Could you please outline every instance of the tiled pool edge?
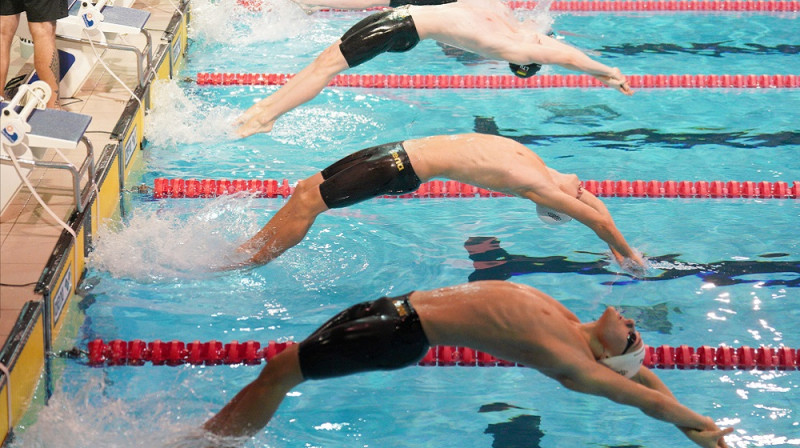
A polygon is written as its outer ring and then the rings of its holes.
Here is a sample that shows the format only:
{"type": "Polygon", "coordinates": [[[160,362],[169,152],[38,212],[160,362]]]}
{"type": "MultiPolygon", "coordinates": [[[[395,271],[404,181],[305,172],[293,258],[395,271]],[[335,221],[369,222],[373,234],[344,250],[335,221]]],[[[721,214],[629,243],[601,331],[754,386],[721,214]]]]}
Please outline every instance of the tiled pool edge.
{"type": "MultiPolygon", "coordinates": [[[[74,337],[65,330],[66,315],[75,312],[73,304],[85,269],[85,258],[91,247],[92,237],[99,229],[101,222],[125,211],[120,209],[120,196],[126,182],[141,160],[145,111],[136,99],[131,97],[111,135],[119,142],[108,145],[103,149],[97,169],[97,191],[88,193],[93,195],[88,207],[81,213],[73,213],[67,222],[78,237],[74,241],[70,234],[63,231],[33,292],[43,298],[28,302],[24,305],[10,334],[0,351],[0,363],[8,367],[9,375],[0,372],[0,433],[4,445],[10,440],[13,429],[23,418],[35,400],[39,404],[45,404],[51,393],[54,376],[51,365],[54,344],[57,339],[74,337]],[[44,393],[35,395],[38,386],[44,393]]],[[[150,85],[155,80],[172,78],[183,64],[188,41],[187,28],[190,17],[188,0],[183,0],[164,33],[153,59],[153,67],[143,88],[137,89],[136,94],[142,96],[144,108],[149,108],[150,85]]]]}

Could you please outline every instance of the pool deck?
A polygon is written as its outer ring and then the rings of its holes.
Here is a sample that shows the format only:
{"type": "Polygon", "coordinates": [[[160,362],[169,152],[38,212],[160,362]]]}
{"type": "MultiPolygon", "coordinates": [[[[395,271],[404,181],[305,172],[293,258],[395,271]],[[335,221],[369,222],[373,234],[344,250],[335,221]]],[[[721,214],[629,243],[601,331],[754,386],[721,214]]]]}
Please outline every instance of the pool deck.
{"type": "MultiPolygon", "coordinates": [[[[0,345],[6,341],[24,304],[29,301],[41,301],[43,296],[33,292],[61,234],[63,229],[42,207],[24,184],[0,214],[0,303],[0,345]]],[[[111,134],[131,96],[98,62],[81,89],[71,98],[61,98],[63,110],[92,116],[92,120],[86,133],[94,148],[95,163],[106,145],[119,143],[111,138],[111,134]]],[[[35,168],[28,177],[35,189],[48,205],[62,220],[66,220],[76,209],[71,175],[63,169],[35,168]]],[[[153,47],[157,47],[175,11],[175,7],[167,0],[137,0],[130,7],[151,13],[145,28],[152,37],[153,47]]],[[[131,90],[137,83],[136,63],[131,52],[108,49],[102,58],[131,90]]],[[[21,72],[31,71],[32,59],[22,60],[15,37],[10,61],[9,80],[21,72]]],[[[72,162],[79,165],[86,155],[83,144],[77,150],[65,152],[72,162]]],[[[128,43],[142,49],[147,41],[142,34],[124,37],[128,43]]],[[[54,151],[48,151],[47,158],[55,156],[54,151]]]]}

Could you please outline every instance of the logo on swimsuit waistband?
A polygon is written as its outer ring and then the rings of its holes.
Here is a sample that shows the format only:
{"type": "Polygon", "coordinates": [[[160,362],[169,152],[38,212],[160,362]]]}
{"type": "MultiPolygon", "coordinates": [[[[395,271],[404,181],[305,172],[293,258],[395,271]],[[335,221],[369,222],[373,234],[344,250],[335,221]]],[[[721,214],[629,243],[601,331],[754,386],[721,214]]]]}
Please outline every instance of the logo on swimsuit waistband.
{"type": "Polygon", "coordinates": [[[400,171],[404,170],[404,165],[401,159],[398,154],[398,150],[390,150],[389,152],[393,158],[397,167],[398,171],[400,171]]]}
{"type": "Polygon", "coordinates": [[[400,317],[405,317],[408,313],[405,305],[403,301],[401,300],[394,300],[393,303],[400,317]]]}

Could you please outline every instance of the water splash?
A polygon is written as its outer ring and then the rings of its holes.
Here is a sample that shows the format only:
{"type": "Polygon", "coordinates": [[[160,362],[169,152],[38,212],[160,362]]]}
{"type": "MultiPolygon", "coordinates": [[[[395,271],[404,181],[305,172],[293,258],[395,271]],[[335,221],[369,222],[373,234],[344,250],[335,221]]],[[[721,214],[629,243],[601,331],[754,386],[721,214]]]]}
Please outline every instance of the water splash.
{"type": "Polygon", "coordinates": [[[531,10],[520,9],[513,11],[516,17],[525,24],[530,26],[536,31],[543,34],[547,34],[552,31],[552,27],[555,21],[555,17],[550,10],[550,8],[554,0],[544,0],[536,3],[536,6],[531,10]]]}
{"type": "Polygon", "coordinates": [[[177,278],[198,278],[207,276],[209,272],[238,262],[235,249],[246,239],[258,231],[259,212],[252,209],[252,199],[220,197],[210,201],[194,200],[182,203],[193,206],[180,210],[181,203],[161,203],[155,210],[140,210],[117,230],[108,225],[100,231],[95,249],[91,256],[91,262],[95,269],[108,272],[114,276],[134,279],[139,281],[156,282],[177,278]]]}
{"type": "Polygon", "coordinates": [[[107,381],[103,375],[87,375],[86,380],[75,393],[55,393],[48,405],[39,412],[36,422],[27,428],[16,428],[24,430],[11,444],[9,448],[48,448],[52,447],[67,448],[102,447],[113,448],[151,448],[156,447],[183,448],[209,446],[241,446],[246,440],[230,438],[222,439],[213,437],[200,429],[201,421],[184,418],[181,403],[187,393],[193,394],[186,382],[173,391],[144,394],[136,400],[128,400],[112,397],[113,393],[106,393],[107,381]]]}
{"type": "Polygon", "coordinates": [[[300,7],[289,0],[261,0],[259,10],[253,10],[241,5],[236,1],[192,0],[192,23],[189,34],[191,38],[216,43],[226,43],[236,47],[261,42],[271,42],[295,37],[309,27],[313,22],[300,7]]]}
{"type": "Polygon", "coordinates": [[[152,106],[145,122],[145,136],[149,142],[156,146],[166,146],[180,144],[203,143],[234,139],[234,120],[242,112],[227,105],[211,105],[206,101],[192,97],[174,80],[166,81],[160,80],[152,83],[152,106]]]}

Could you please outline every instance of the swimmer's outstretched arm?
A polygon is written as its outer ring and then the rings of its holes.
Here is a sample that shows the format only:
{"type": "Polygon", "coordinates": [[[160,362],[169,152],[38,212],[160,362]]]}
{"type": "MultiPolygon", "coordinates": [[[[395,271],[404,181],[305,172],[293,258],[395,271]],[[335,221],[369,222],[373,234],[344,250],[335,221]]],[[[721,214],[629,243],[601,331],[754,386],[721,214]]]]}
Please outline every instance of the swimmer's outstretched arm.
{"type": "Polygon", "coordinates": [[[593,230],[599,238],[606,242],[620,265],[624,267],[626,260],[631,260],[637,267],[641,268],[641,274],[637,268],[633,274],[640,276],[646,268],[646,264],[642,259],[629,245],[615,224],[604,203],[589,192],[584,190],[579,200],[558,190],[554,190],[543,193],[529,192],[524,196],[534,202],[567,214],[593,230]]]}
{"type": "MultiPolygon", "coordinates": [[[[570,70],[579,71],[591,75],[606,85],[617,89],[625,95],[631,95],[635,92],[630,88],[626,78],[618,68],[611,67],[594,60],[578,49],[545,35],[540,35],[540,44],[529,44],[514,50],[523,53],[518,58],[542,64],[555,64],[570,70]]],[[[509,61],[515,62],[510,58],[509,61]]]]}
{"type": "MultiPolygon", "coordinates": [[[[733,427],[722,429],[718,428],[714,423],[712,428],[700,431],[687,427],[677,426],[687,437],[699,446],[708,447],[727,448],[728,446],[724,440],[724,436],[733,432],[733,427]]],[[[673,398],[675,398],[670,389],[649,369],[643,367],[633,380],[651,389],[673,398]]]]}
{"type": "Polygon", "coordinates": [[[709,448],[727,448],[723,437],[732,432],[733,428],[720,430],[711,418],[700,415],[679,402],[650,370],[641,366],[639,373],[631,380],[593,362],[582,366],[574,364],[570,370],[563,375],[561,381],[564,386],[575,391],[604,397],[618,403],[635,407],[650,417],[676,425],[698,446],[709,448]]]}

